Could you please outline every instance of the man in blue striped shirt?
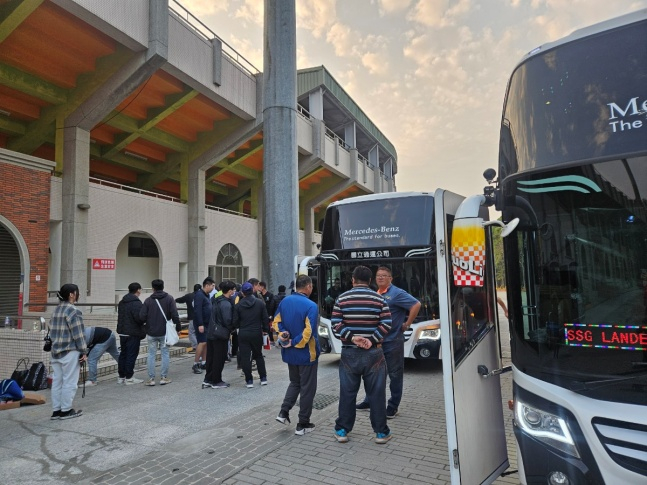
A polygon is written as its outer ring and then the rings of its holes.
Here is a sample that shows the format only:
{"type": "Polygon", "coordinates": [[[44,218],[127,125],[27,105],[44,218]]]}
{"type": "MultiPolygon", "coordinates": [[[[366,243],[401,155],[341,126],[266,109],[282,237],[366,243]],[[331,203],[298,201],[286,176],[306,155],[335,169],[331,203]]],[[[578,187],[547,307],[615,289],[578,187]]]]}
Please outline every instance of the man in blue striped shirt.
{"type": "Polygon", "coordinates": [[[352,431],[356,416],[355,402],[362,378],[368,399],[372,404],[370,410],[370,421],[376,435],[375,442],[382,445],[392,438],[386,416],[386,364],[381,344],[391,328],[391,314],[385,300],[376,292],[369,288],[372,275],[371,270],[364,266],[357,266],[352,273],[353,288],[339,296],[334,305],[331,322],[335,332],[339,334],[343,344],[339,370],[340,382],[340,395],[338,415],[335,426],[335,435],[338,442],[343,443],[348,441],[347,434],[352,431]]]}

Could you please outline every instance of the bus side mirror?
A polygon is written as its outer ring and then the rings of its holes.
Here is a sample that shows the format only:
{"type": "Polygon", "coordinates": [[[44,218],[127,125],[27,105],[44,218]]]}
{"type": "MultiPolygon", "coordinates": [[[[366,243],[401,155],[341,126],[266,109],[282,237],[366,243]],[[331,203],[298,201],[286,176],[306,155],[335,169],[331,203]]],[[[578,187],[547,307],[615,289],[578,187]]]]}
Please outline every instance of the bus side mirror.
{"type": "Polygon", "coordinates": [[[501,237],[504,238],[511,234],[516,228],[520,222],[519,218],[514,218],[507,224],[505,224],[501,221],[496,220],[484,222],[483,227],[492,225],[496,225],[502,227],[501,237]]]}

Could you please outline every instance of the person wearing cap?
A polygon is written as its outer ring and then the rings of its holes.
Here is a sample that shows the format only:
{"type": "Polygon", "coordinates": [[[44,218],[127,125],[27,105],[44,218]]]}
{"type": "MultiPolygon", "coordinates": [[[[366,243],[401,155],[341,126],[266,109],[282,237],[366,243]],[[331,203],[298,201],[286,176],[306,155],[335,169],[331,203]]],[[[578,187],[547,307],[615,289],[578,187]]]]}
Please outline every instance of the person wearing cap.
{"type": "Polygon", "coordinates": [[[254,388],[251,365],[251,360],[255,361],[259,372],[261,385],[267,385],[267,376],[264,358],[262,354],[263,334],[269,331],[268,323],[269,319],[265,305],[262,299],[258,298],[254,295],[254,288],[251,283],[247,282],[242,285],[241,290],[243,297],[234,308],[233,328],[238,329],[238,353],[240,365],[243,371],[247,388],[254,388]]]}

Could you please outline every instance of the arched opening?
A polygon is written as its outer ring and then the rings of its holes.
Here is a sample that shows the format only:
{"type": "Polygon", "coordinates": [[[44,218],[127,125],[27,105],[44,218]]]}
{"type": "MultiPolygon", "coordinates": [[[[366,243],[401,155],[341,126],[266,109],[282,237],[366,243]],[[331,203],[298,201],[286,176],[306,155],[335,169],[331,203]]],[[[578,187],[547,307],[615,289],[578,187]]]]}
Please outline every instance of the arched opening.
{"type": "Polygon", "coordinates": [[[19,299],[21,280],[21,275],[24,275],[23,284],[23,291],[25,302],[29,301],[29,256],[26,244],[17,228],[8,220],[0,216],[0,314],[3,322],[6,315],[19,315],[19,299]]]}
{"type": "Polygon", "coordinates": [[[249,268],[243,265],[242,256],[239,249],[233,243],[226,243],[220,250],[217,257],[216,266],[209,266],[209,275],[218,283],[225,280],[230,280],[240,284],[249,278],[249,268]]]}
{"type": "Polygon", "coordinates": [[[115,289],[118,294],[123,294],[127,289],[129,284],[133,282],[138,282],[145,290],[150,289],[151,281],[160,277],[161,272],[160,263],[161,259],[159,246],[155,240],[147,233],[141,232],[132,232],[124,237],[118,245],[116,255],[116,260],[115,289]]]}

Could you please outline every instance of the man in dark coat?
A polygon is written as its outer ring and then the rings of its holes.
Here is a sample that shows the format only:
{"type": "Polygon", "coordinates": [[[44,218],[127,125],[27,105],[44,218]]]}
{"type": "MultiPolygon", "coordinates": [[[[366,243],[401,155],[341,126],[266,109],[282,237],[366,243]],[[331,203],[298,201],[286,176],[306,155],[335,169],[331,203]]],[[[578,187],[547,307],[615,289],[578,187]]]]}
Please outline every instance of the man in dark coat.
{"type": "Polygon", "coordinates": [[[169,384],[171,380],[168,376],[168,371],[170,363],[170,353],[165,341],[167,320],[171,320],[175,323],[178,333],[181,329],[181,325],[174,298],[164,291],[164,280],[156,279],[151,282],[154,293],[146,299],[140,311],[140,319],[146,322],[146,327],[148,351],[147,367],[149,378],[144,384],[148,386],[155,386],[155,359],[158,345],[161,353],[161,374],[160,385],[169,384]]]}
{"type": "Polygon", "coordinates": [[[194,308],[193,304],[195,295],[195,293],[201,290],[201,285],[198,283],[194,285],[193,292],[185,294],[184,296],[175,299],[175,303],[182,303],[186,304],[187,312],[187,318],[189,321],[188,331],[188,335],[189,341],[192,347],[188,353],[196,353],[197,343],[195,328],[193,323],[194,315],[194,308]]]}
{"type": "Polygon", "coordinates": [[[239,329],[238,339],[240,364],[242,368],[248,389],[254,387],[252,375],[251,363],[252,359],[256,362],[261,385],[267,385],[267,377],[264,359],[262,354],[263,334],[269,331],[268,325],[269,319],[265,305],[261,299],[254,296],[254,286],[248,282],[242,285],[241,290],[244,296],[234,308],[234,328],[239,329]]]}
{"type": "Polygon", "coordinates": [[[196,332],[197,348],[192,369],[195,374],[201,374],[206,365],[207,355],[207,337],[208,327],[212,311],[212,304],[210,294],[215,289],[215,281],[209,276],[203,280],[202,289],[195,293],[193,304],[194,304],[194,327],[196,332]]]}
{"type": "Polygon", "coordinates": [[[273,332],[272,328],[272,324],[274,317],[278,304],[274,295],[274,294],[267,290],[267,286],[265,281],[259,282],[260,290],[260,294],[265,304],[269,319],[269,338],[271,342],[274,342],[273,332]]]}
{"type": "Polygon", "coordinates": [[[207,353],[206,372],[205,379],[202,384],[203,389],[208,387],[218,389],[229,387],[229,383],[223,381],[222,376],[222,371],[227,358],[229,338],[221,338],[216,335],[216,328],[220,326],[226,329],[230,335],[233,328],[233,305],[230,299],[235,289],[235,284],[230,281],[222,281],[219,286],[221,293],[213,302],[212,314],[207,335],[207,353]]]}
{"type": "Polygon", "coordinates": [[[143,305],[139,297],[141,293],[141,284],[134,282],[128,286],[129,293],[124,296],[118,305],[118,314],[117,333],[120,338],[120,344],[121,350],[118,361],[118,383],[129,385],[143,383],[142,379],[134,378],[134,367],[138,356],[141,340],[146,337],[146,332],[142,321],[139,316],[141,309],[143,305]]]}

